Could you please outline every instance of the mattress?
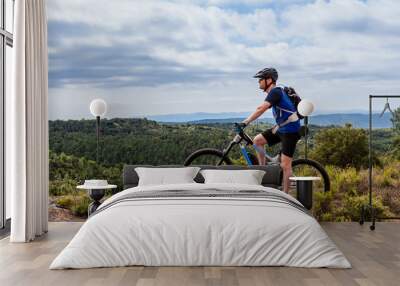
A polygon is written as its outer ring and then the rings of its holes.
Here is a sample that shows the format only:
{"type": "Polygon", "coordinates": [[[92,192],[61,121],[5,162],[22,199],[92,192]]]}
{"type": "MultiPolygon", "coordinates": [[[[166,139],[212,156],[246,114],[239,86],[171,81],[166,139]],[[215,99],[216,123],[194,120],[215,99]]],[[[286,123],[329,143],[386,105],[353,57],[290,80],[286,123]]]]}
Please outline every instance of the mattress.
{"type": "Polygon", "coordinates": [[[308,211],[294,198],[276,189],[257,185],[229,184],[207,184],[192,183],[186,184],[139,186],[125,190],[105,200],[98,209],[82,226],[75,236],[50,265],[50,269],[110,267],[141,265],[148,266],[276,266],[311,267],[350,268],[350,263],[308,211]]]}

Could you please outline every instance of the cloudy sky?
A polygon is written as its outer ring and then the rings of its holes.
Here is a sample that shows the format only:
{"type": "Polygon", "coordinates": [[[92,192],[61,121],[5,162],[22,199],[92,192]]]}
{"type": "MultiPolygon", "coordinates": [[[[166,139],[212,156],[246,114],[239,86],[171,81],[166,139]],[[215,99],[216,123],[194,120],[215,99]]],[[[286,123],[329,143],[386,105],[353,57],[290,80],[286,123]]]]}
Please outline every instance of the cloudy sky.
{"type": "MultiPolygon", "coordinates": [[[[89,107],[90,101],[95,98],[104,98],[109,104],[108,117],[131,117],[161,114],[205,112],[215,113],[251,111],[266,98],[252,77],[259,70],[268,66],[275,66],[280,74],[280,83],[294,86],[301,96],[314,102],[319,113],[368,110],[368,93],[400,93],[400,0],[336,0],[328,1],[284,0],[280,1],[266,0],[195,0],[191,1],[125,0],[48,0],[49,90],[50,119],[90,118],[89,107]]],[[[400,106],[400,101],[392,103],[394,107],[400,106]]],[[[383,107],[384,102],[378,103],[377,109],[383,107]]]]}

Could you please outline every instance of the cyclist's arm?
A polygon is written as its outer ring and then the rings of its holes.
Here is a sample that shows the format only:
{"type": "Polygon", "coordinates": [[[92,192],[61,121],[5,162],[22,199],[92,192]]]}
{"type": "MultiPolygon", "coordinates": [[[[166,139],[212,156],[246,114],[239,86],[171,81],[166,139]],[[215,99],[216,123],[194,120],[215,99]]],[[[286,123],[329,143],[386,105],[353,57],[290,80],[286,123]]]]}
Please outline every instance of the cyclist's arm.
{"type": "Polygon", "coordinates": [[[246,125],[250,124],[251,122],[255,120],[271,107],[271,103],[267,101],[264,101],[262,104],[257,107],[256,111],[253,112],[248,118],[243,121],[243,123],[246,123],[246,125]]]}

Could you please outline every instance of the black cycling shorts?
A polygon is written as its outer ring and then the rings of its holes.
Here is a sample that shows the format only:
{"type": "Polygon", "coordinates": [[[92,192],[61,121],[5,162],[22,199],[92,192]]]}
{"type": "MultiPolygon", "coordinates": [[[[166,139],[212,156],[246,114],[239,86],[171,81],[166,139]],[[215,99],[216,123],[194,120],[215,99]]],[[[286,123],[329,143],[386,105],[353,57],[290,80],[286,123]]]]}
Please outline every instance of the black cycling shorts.
{"type": "Polygon", "coordinates": [[[272,146],[280,142],[282,142],[282,153],[287,156],[292,158],[294,154],[297,142],[301,137],[299,133],[298,132],[292,133],[280,133],[278,130],[274,135],[272,132],[272,128],[270,128],[261,133],[266,140],[268,145],[268,146],[272,146]]]}

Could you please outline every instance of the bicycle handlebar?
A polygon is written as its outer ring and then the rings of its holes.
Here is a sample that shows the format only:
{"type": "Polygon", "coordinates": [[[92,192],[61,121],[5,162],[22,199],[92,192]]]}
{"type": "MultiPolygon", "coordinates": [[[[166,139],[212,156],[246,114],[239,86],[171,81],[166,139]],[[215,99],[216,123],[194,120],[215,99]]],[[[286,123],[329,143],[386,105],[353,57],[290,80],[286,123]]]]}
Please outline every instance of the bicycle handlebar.
{"type": "Polygon", "coordinates": [[[243,131],[246,126],[244,123],[234,123],[234,131],[239,134],[239,133],[243,132],[243,131]]]}

